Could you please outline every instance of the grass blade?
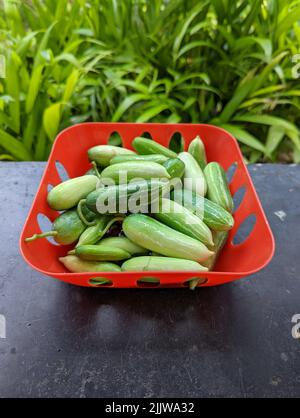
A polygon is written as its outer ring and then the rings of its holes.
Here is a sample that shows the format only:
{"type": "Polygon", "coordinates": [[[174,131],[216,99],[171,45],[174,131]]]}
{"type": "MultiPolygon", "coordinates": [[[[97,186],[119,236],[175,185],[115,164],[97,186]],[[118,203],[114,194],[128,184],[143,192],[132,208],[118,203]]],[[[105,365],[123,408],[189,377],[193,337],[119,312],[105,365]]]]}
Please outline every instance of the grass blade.
{"type": "Polygon", "coordinates": [[[35,161],[42,161],[44,158],[46,148],[47,144],[47,136],[43,128],[41,128],[37,137],[37,139],[34,157],[35,161]]]}
{"type": "Polygon", "coordinates": [[[7,94],[13,99],[9,103],[9,109],[10,125],[15,133],[18,134],[20,133],[20,102],[19,97],[20,93],[18,72],[19,64],[20,59],[18,58],[16,54],[10,54],[10,55],[7,61],[7,73],[6,82],[7,94]]]}
{"type": "Polygon", "coordinates": [[[266,144],[266,154],[270,159],[272,155],[274,151],[275,151],[282,141],[285,135],[285,129],[281,127],[275,126],[271,126],[269,129],[266,144]]]}
{"type": "Polygon", "coordinates": [[[44,112],[43,119],[43,123],[44,129],[50,141],[54,140],[59,128],[61,113],[61,103],[55,103],[46,108],[44,112]]]}
{"type": "Polygon", "coordinates": [[[39,65],[38,67],[35,67],[31,76],[28,92],[26,99],[25,110],[26,108],[26,113],[29,114],[32,110],[39,92],[41,83],[42,81],[42,75],[44,67],[43,65],[39,65]]]}
{"type": "Polygon", "coordinates": [[[206,7],[209,2],[207,0],[196,5],[191,11],[188,16],[185,20],[179,33],[176,37],[173,46],[173,56],[175,60],[177,59],[179,50],[183,40],[186,34],[191,23],[202,10],[206,7]]]}
{"type": "Polygon", "coordinates": [[[300,21],[300,3],[299,5],[295,7],[288,11],[287,12],[279,22],[279,23],[276,30],[276,35],[277,39],[279,37],[289,30],[290,30],[294,23],[296,23],[300,21]]]}
{"type": "Polygon", "coordinates": [[[119,106],[114,114],[112,118],[112,122],[116,122],[120,120],[123,115],[130,107],[139,102],[148,99],[148,96],[147,96],[143,94],[132,94],[124,99],[124,100],[119,106]]]}
{"type": "Polygon", "coordinates": [[[233,96],[229,102],[228,102],[220,116],[220,119],[224,122],[228,122],[234,113],[236,112],[240,105],[245,99],[253,88],[255,81],[254,79],[250,79],[238,86],[233,95],[233,96]]]}
{"type": "Polygon", "coordinates": [[[32,156],[21,142],[6,132],[4,130],[0,129],[0,146],[3,148],[18,160],[23,161],[27,161],[32,159],[32,156]]]}
{"type": "Polygon", "coordinates": [[[294,133],[297,134],[299,133],[298,128],[293,124],[281,118],[274,116],[265,115],[261,115],[243,114],[245,115],[235,117],[234,120],[240,122],[246,122],[251,123],[268,125],[277,127],[282,128],[286,130],[289,130],[294,133]]]}
{"type": "Polygon", "coordinates": [[[150,108],[140,115],[137,119],[137,123],[144,123],[150,120],[164,111],[169,109],[169,105],[167,104],[162,104],[150,108]]]}
{"type": "Polygon", "coordinates": [[[228,124],[222,124],[221,127],[229,131],[232,135],[236,137],[238,141],[245,145],[246,145],[253,149],[262,152],[264,155],[266,152],[264,145],[256,138],[251,134],[239,126],[228,124]]]}
{"type": "Polygon", "coordinates": [[[69,101],[71,98],[76,87],[77,83],[79,79],[80,73],[77,69],[74,69],[71,73],[67,79],[64,93],[63,98],[63,102],[69,102],[69,101]]]}

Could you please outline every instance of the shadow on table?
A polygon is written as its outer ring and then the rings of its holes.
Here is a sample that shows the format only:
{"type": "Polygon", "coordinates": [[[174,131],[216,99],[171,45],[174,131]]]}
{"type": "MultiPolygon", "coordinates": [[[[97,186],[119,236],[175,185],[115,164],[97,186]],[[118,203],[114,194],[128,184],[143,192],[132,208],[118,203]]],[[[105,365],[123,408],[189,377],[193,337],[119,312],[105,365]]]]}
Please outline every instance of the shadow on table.
{"type": "Polygon", "coordinates": [[[97,347],[105,341],[112,349],[116,349],[129,346],[140,347],[144,344],[149,348],[154,348],[158,346],[160,350],[172,348],[198,350],[200,346],[204,349],[225,350],[227,345],[231,346],[231,333],[232,325],[236,316],[234,312],[233,289],[231,285],[218,287],[198,289],[193,291],[186,289],[125,290],[99,289],[89,289],[66,286],[57,301],[64,316],[64,327],[82,339],[91,342],[90,348],[97,347]]]}

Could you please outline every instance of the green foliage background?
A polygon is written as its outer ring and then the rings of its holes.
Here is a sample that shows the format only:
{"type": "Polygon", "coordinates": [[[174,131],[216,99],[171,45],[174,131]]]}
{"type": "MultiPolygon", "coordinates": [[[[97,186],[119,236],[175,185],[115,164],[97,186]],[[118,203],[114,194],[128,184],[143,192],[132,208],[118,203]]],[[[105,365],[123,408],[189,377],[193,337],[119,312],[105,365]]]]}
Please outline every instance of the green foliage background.
{"type": "Polygon", "coordinates": [[[224,127],[236,136],[248,161],[300,161],[300,54],[300,1],[272,0],[121,0],[0,0],[0,53],[6,57],[6,77],[0,80],[0,159],[43,160],[47,158],[53,140],[60,129],[75,123],[87,121],[175,122],[210,123],[224,127]]]}

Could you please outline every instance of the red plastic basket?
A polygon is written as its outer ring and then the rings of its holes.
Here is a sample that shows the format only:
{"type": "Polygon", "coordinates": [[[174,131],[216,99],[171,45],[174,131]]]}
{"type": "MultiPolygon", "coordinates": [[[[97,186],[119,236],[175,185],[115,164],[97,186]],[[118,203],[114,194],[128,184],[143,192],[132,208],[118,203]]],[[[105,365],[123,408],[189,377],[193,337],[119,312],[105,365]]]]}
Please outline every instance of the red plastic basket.
{"type": "Polygon", "coordinates": [[[138,280],[148,277],[154,277],[160,279],[160,287],[181,287],[192,278],[199,277],[204,286],[211,286],[223,284],[253,274],[267,265],[272,258],[275,248],[274,239],[267,220],[244,162],[237,142],[234,137],[224,130],[213,126],[201,124],[143,124],[121,123],[87,123],[70,127],[59,134],[55,142],[40,185],[20,238],[20,247],[22,255],[30,266],[42,273],[66,282],[80,286],[93,287],[90,280],[97,280],[100,276],[111,281],[110,287],[121,288],[134,288],[139,287],[138,280]],[[245,194],[242,202],[234,214],[235,225],[231,232],[227,243],[220,256],[214,271],[198,275],[193,272],[180,271],[168,272],[79,273],[74,274],[67,271],[57,258],[66,255],[69,248],[55,245],[45,239],[40,240],[30,243],[25,243],[24,238],[41,231],[37,221],[38,214],[46,215],[52,223],[59,214],[49,207],[46,200],[49,185],[55,186],[61,182],[56,166],[57,161],[61,163],[67,171],[70,177],[80,176],[91,167],[87,157],[87,151],[90,147],[100,144],[107,144],[111,134],[117,132],[123,140],[123,146],[132,149],[131,144],[134,138],[146,132],[150,133],[154,140],[167,147],[174,133],[181,133],[184,139],[186,149],[196,135],[200,135],[205,144],[209,161],[218,161],[226,171],[235,163],[236,170],[230,184],[230,188],[233,195],[241,188],[245,188],[245,194]],[[245,241],[237,245],[232,242],[238,230],[245,220],[251,215],[255,215],[256,222],[250,234],[245,241]]]}

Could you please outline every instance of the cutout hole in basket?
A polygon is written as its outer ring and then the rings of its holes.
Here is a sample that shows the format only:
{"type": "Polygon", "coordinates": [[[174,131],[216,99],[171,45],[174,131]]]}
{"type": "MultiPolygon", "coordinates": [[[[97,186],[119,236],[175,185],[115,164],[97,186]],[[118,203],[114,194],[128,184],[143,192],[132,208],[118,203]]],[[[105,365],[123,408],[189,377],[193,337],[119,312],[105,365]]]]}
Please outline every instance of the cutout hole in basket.
{"type": "Polygon", "coordinates": [[[88,282],[88,284],[94,287],[110,286],[114,285],[113,284],[112,280],[102,277],[97,277],[90,279],[88,282]]]}
{"type": "MultiPolygon", "coordinates": [[[[52,231],[52,223],[49,218],[45,215],[41,213],[40,212],[37,216],[37,221],[40,228],[42,232],[43,233],[47,232],[52,231]]],[[[56,242],[53,237],[52,237],[41,238],[43,239],[47,239],[51,244],[58,246],[60,244],[56,243],[56,242]]]]}
{"type": "Polygon", "coordinates": [[[47,191],[48,193],[55,187],[51,184],[48,184],[47,187],[47,191]]]}
{"type": "Polygon", "coordinates": [[[56,169],[60,178],[62,182],[66,181],[70,179],[70,177],[67,171],[64,166],[60,161],[56,161],[55,163],[56,169]]]}
{"type": "Polygon", "coordinates": [[[108,230],[106,235],[109,237],[119,237],[124,236],[122,232],[122,223],[120,222],[116,222],[118,223],[114,223],[109,230],[108,230]]]}
{"type": "Polygon", "coordinates": [[[169,143],[169,149],[177,153],[179,153],[183,151],[184,150],[185,142],[183,137],[181,133],[177,132],[175,132],[172,136],[169,143]]]}
{"type": "Polygon", "coordinates": [[[239,245],[246,241],[252,232],[255,226],[256,222],[256,215],[252,214],[247,217],[242,223],[238,229],[232,241],[233,245],[239,245]]]}
{"type": "Polygon", "coordinates": [[[207,283],[208,280],[206,278],[194,277],[183,282],[183,286],[188,287],[190,287],[192,281],[192,285],[191,289],[193,289],[199,286],[201,286],[207,283]]]}
{"type": "Polygon", "coordinates": [[[241,186],[236,192],[233,197],[234,205],[234,214],[237,211],[241,204],[245,196],[246,192],[246,188],[245,186],[241,186]]]}
{"type": "Polygon", "coordinates": [[[139,136],[147,139],[153,140],[153,139],[150,133],[149,132],[145,132],[143,133],[139,136]]]}
{"type": "Polygon", "coordinates": [[[237,162],[234,162],[228,169],[226,173],[227,177],[228,184],[230,184],[232,181],[237,169],[237,162]]]}
{"type": "Polygon", "coordinates": [[[108,144],[111,145],[116,146],[123,147],[123,144],[122,139],[119,133],[115,131],[110,136],[108,140],[108,144]]]}
{"type": "Polygon", "coordinates": [[[158,278],[152,277],[145,277],[136,281],[136,283],[138,287],[157,287],[160,285],[160,281],[158,278]]]}

